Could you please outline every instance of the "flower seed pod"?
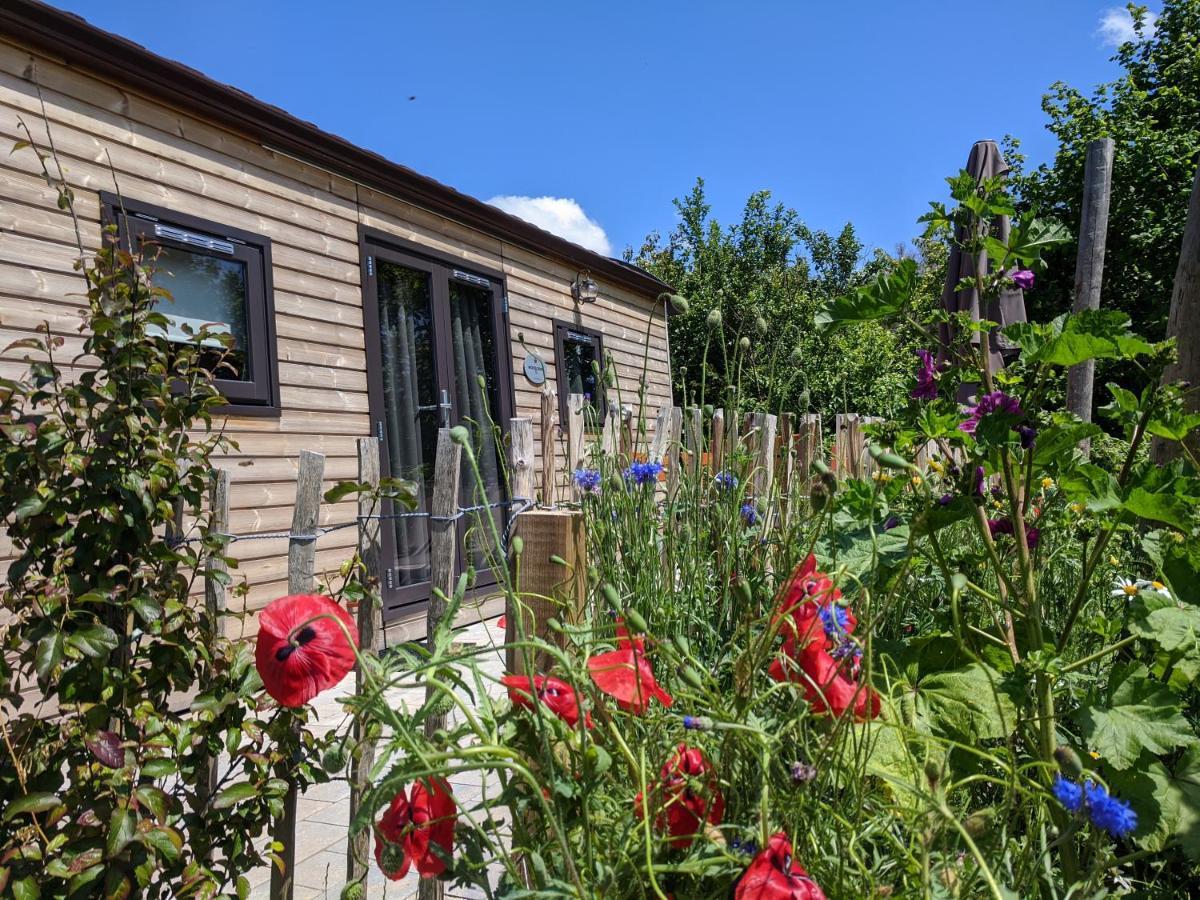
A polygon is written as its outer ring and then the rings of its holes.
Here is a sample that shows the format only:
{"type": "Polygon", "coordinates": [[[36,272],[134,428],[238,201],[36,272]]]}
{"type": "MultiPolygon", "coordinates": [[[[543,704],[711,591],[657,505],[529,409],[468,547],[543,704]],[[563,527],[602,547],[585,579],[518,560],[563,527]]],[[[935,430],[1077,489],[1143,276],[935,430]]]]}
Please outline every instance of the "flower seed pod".
{"type": "Polygon", "coordinates": [[[739,349],[744,352],[749,351],[751,344],[749,337],[744,336],[739,339],[738,344],[739,349]]]}
{"type": "Polygon", "coordinates": [[[521,535],[512,536],[510,543],[510,549],[512,554],[518,558],[523,552],[523,539],[521,535]]]}
{"type": "Polygon", "coordinates": [[[601,591],[610,609],[616,610],[621,608],[621,601],[619,593],[611,583],[606,583],[602,586],[601,591]]]}
{"type": "Polygon", "coordinates": [[[453,442],[462,446],[466,446],[469,441],[469,432],[466,427],[460,425],[450,428],[450,436],[453,442]]]}
{"type": "Polygon", "coordinates": [[[706,318],[706,323],[709,327],[714,329],[720,327],[722,320],[722,316],[719,308],[712,308],[709,312],[706,318]]]}
{"type": "Polygon", "coordinates": [[[1059,745],[1054,752],[1054,757],[1062,773],[1069,778],[1079,778],[1083,771],[1083,766],[1079,756],[1073,749],[1066,745],[1059,745]]]}
{"type": "Polygon", "coordinates": [[[690,304],[686,297],[678,294],[674,294],[669,296],[669,304],[673,312],[679,314],[686,314],[689,310],[690,304]]]}
{"type": "Polygon", "coordinates": [[[647,634],[649,631],[648,626],[646,621],[638,611],[632,608],[627,608],[624,613],[624,617],[636,634],[647,634]]]}
{"type": "Polygon", "coordinates": [[[756,318],[755,323],[756,328],[760,334],[766,334],[768,331],[768,324],[766,319],[760,315],[756,318]]]}

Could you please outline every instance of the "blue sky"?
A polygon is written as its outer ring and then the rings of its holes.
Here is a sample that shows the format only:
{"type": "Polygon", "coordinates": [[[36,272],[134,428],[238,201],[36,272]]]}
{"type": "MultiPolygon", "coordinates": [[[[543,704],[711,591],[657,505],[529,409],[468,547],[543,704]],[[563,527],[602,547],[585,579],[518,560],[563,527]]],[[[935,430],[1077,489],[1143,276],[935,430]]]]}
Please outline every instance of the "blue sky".
{"type": "Polygon", "coordinates": [[[1039,100],[1056,79],[1086,89],[1118,73],[1110,58],[1125,15],[1115,0],[1010,0],[1004,5],[970,2],[656,2],[388,2],[384,0],[170,3],[154,0],[58,0],[58,5],[368,148],[480,198],[509,197],[501,204],[573,239],[616,254],[654,229],[669,232],[676,219],[671,201],[704,176],[715,216],[728,223],[754,190],[768,189],[812,226],[834,230],[851,220],[868,246],[891,248],[917,234],[916,218],[944,190],[943,178],[962,166],[973,140],[1016,134],[1034,165],[1054,153],[1039,100]],[[969,84],[972,70],[984,73],[982,84],[969,84]]]}

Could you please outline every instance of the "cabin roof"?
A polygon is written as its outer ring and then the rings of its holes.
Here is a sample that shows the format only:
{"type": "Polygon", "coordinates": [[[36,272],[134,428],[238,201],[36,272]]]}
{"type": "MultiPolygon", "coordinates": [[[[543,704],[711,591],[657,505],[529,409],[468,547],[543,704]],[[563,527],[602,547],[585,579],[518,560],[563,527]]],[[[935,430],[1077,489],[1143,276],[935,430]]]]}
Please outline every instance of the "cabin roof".
{"type": "Polygon", "coordinates": [[[358,146],[232,86],[217,81],[192,68],[152,52],[137,43],[94,26],[81,17],[33,0],[6,0],[0,6],[0,32],[50,57],[221,125],[253,141],[508,242],[573,264],[592,274],[645,295],[655,296],[670,286],[634,264],[598,254],[374,152],[358,146]]]}

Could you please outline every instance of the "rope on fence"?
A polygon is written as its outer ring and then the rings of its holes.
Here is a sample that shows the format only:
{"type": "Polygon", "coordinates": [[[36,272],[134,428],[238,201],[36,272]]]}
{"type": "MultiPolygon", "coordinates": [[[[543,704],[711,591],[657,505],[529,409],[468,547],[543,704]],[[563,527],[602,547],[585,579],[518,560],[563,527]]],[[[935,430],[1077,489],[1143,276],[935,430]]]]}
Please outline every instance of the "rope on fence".
{"type": "MultiPolygon", "coordinates": [[[[312,533],[297,534],[290,531],[260,532],[241,534],[220,533],[214,534],[230,543],[254,540],[287,540],[297,543],[310,543],[329,533],[346,528],[359,526],[365,520],[392,520],[420,518],[438,522],[453,522],[473,513],[496,508],[510,508],[512,512],[504,532],[503,545],[507,547],[512,528],[517,516],[526,511],[535,504],[531,498],[516,497],[507,500],[458,508],[454,514],[449,516],[438,516],[422,511],[412,511],[388,514],[360,515],[351,521],[328,526],[319,527],[312,533]]],[[[204,540],[200,537],[175,538],[168,543],[172,547],[204,540]]]]}

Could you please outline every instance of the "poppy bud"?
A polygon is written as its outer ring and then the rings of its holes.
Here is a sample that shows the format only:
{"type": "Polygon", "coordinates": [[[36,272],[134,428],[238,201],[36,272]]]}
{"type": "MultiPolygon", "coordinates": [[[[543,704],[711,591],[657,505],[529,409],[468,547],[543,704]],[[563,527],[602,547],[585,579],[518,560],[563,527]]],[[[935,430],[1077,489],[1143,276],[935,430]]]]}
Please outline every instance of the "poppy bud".
{"type": "Polygon", "coordinates": [[[614,586],[609,583],[606,583],[602,586],[601,591],[609,608],[614,609],[618,609],[622,606],[620,596],[614,586]]]}
{"type": "Polygon", "coordinates": [[[720,326],[722,321],[721,312],[719,308],[714,308],[708,312],[706,319],[706,323],[709,327],[714,329],[720,326]]]}
{"type": "Polygon", "coordinates": [[[521,535],[512,536],[510,543],[510,550],[514,556],[520,556],[523,551],[523,539],[521,535]]]}
{"type": "Polygon", "coordinates": [[[877,463],[886,468],[897,469],[906,469],[910,468],[910,463],[898,455],[894,453],[887,451],[877,445],[872,444],[868,446],[868,453],[877,463]]]}
{"type": "Polygon", "coordinates": [[[931,788],[936,788],[940,780],[941,774],[941,767],[932,760],[930,760],[925,763],[924,771],[931,788]]]}
{"type": "Polygon", "coordinates": [[[688,640],[684,635],[681,634],[674,637],[673,642],[679,651],[685,656],[690,656],[690,648],[688,640]]]}
{"type": "Polygon", "coordinates": [[[698,672],[694,668],[689,665],[680,666],[679,673],[680,677],[688,684],[697,690],[704,690],[704,683],[698,672]]]}
{"type": "Polygon", "coordinates": [[[827,505],[829,498],[829,494],[828,490],[823,483],[817,482],[813,486],[810,492],[810,502],[813,510],[819,512],[824,510],[827,505]]]}
{"type": "Polygon", "coordinates": [[[749,351],[751,344],[749,337],[744,336],[739,339],[738,344],[739,349],[744,352],[749,351]]]}
{"type": "Polygon", "coordinates": [[[977,840],[985,836],[988,832],[995,814],[995,809],[987,808],[973,813],[964,820],[963,827],[972,838],[977,840]]]}
{"type": "Polygon", "coordinates": [[[346,753],[345,748],[340,742],[327,748],[322,757],[321,763],[324,770],[331,775],[339,773],[344,769],[346,762],[346,753]]]}
{"type": "Polygon", "coordinates": [[[363,900],[365,897],[365,887],[360,881],[345,885],[340,895],[340,900],[363,900]]]}
{"type": "Polygon", "coordinates": [[[469,441],[469,432],[466,427],[459,425],[450,429],[450,436],[453,442],[462,446],[466,446],[469,441]]]}
{"type": "Polygon", "coordinates": [[[689,310],[690,304],[686,297],[678,294],[669,295],[668,302],[673,312],[680,314],[686,314],[689,310]]]}
{"type": "MultiPolygon", "coordinates": [[[[633,607],[625,610],[624,616],[636,634],[646,634],[649,630],[645,619],[633,607]]],[[[608,599],[607,593],[605,598],[608,599]]],[[[615,597],[615,589],[613,593],[615,597]]]]}
{"type": "MultiPolygon", "coordinates": [[[[802,361],[802,354],[801,347],[798,345],[793,347],[789,355],[789,361],[794,365],[799,365],[802,361]]],[[[801,408],[807,408],[807,403],[801,404],[801,408]]],[[[804,392],[806,395],[807,391],[804,392]]]]}
{"type": "Polygon", "coordinates": [[[755,321],[755,325],[760,334],[766,334],[769,326],[765,318],[761,316],[758,316],[755,321]]]}
{"type": "Polygon", "coordinates": [[[1059,745],[1054,752],[1054,757],[1063,774],[1071,778],[1078,778],[1083,772],[1082,762],[1073,749],[1065,745],[1059,745]]]}
{"type": "Polygon", "coordinates": [[[565,630],[563,625],[559,619],[555,617],[550,617],[545,620],[545,623],[548,629],[556,633],[564,633],[565,630]]]}

